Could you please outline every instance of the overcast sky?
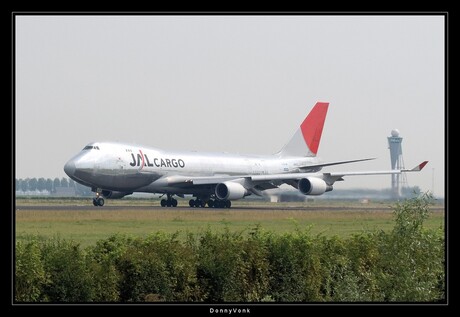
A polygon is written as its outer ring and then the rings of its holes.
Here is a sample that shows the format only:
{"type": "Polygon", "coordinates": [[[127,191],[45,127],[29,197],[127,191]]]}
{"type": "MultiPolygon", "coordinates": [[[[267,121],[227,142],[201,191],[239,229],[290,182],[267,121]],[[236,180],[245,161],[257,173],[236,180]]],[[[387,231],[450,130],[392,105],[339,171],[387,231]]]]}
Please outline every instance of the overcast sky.
{"type": "MultiPolygon", "coordinates": [[[[395,127],[403,138],[403,158],[407,169],[425,160],[430,162],[421,173],[407,174],[408,185],[434,191],[437,196],[444,196],[445,154],[444,126],[445,112],[445,46],[444,15],[405,16],[259,16],[77,16],[16,16],[15,20],[15,63],[16,177],[66,177],[63,168],[65,162],[91,141],[122,141],[175,150],[221,151],[252,154],[271,154],[277,152],[289,139],[317,101],[326,101],[330,104],[318,154],[323,161],[378,157],[374,161],[329,167],[322,171],[386,170],[391,168],[387,138],[395,127]]],[[[352,176],[336,184],[334,188],[390,188],[390,176],[352,176]]]]}

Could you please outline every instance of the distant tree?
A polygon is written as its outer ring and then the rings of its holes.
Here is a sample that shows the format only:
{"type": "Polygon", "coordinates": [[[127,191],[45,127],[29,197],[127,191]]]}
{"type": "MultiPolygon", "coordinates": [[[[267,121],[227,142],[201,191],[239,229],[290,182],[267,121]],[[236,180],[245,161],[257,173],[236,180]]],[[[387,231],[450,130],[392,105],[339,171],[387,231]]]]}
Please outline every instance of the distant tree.
{"type": "Polygon", "coordinates": [[[69,179],[68,183],[68,187],[71,188],[75,188],[75,181],[74,181],[71,179],[69,179]]]}
{"type": "Polygon", "coordinates": [[[37,178],[33,178],[29,180],[29,190],[31,191],[35,191],[37,188],[38,182],[37,178]]]}
{"type": "Polygon", "coordinates": [[[56,192],[56,188],[61,186],[61,183],[59,178],[55,178],[53,182],[53,192],[56,192]]]}
{"type": "Polygon", "coordinates": [[[37,185],[37,189],[40,191],[44,191],[46,188],[46,182],[45,178],[42,177],[38,179],[37,185]]]}
{"type": "Polygon", "coordinates": [[[393,196],[393,192],[391,188],[385,188],[381,190],[382,195],[386,197],[391,197],[393,196]]]}
{"type": "Polygon", "coordinates": [[[28,186],[29,178],[25,178],[27,179],[23,179],[21,183],[21,189],[24,193],[25,192],[30,188],[28,186]]]}
{"type": "Polygon", "coordinates": [[[52,192],[53,188],[53,180],[51,178],[47,178],[46,181],[45,188],[48,192],[52,192]]]}
{"type": "Polygon", "coordinates": [[[76,194],[79,196],[87,196],[91,195],[91,188],[80,184],[79,183],[75,183],[76,185],[76,194]]]}
{"type": "Polygon", "coordinates": [[[61,180],[61,187],[68,187],[68,181],[67,179],[63,177],[61,180]]]}
{"type": "Polygon", "coordinates": [[[16,178],[15,181],[15,191],[16,191],[20,190],[21,186],[21,179],[16,178]]]}
{"type": "Polygon", "coordinates": [[[81,196],[82,194],[82,190],[81,186],[83,186],[77,183],[75,183],[75,192],[77,196],[81,196]]]}
{"type": "Polygon", "coordinates": [[[404,197],[408,197],[408,198],[420,195],[421,194],[421,190],[419,186],[414,186],[412,187],[402,187],[401,190],[401,195],[404,197]]]}

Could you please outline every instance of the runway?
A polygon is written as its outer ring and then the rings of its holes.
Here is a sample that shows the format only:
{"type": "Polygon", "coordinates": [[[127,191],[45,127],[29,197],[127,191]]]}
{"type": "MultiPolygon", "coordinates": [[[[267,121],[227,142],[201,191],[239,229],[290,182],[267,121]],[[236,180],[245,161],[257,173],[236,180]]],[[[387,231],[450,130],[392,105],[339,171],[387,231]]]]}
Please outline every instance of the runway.
{"type": "MultiPolygon", "coordinates": [[[[231,211],[266,211],[270,212],[283,211],[295,211],[316,212],[320,211],[337,212],[347,212],[361,212],[365,211],[374,212],[378,211],[380,212],[384,211],[391,212],[392,208],[389,206],[372,207],[366,206],[282,206],[278,205],[256,206],[236,206],[229,209],[203,208],[191,208],[187,206],[168,207],[137,205],[130,206],[126,205],[106,205],[102,207],[97,207],[90,205],[43,205],[17,205],[15,209],[17,211],[23,210],[32,211],[32,210],[39,211],[96,211],[105,212],[125,210],[141,211],[162,212],[169,211],[173,212],[184,211],[199,211],[221,212],[223,213],[231,211]]],[[[434,208],[433,211],[443,211],[444,209],[440,207],[438,208],[434,208]]]]}
{"type": "MultiPolygon", "coordinates": [[[[65,200],[54,199],[46,200],[19,199],[14,202],[15,211],[89,211],[94,212],[135,211],[171,213],[182,212],[197,211],[217,213],[227,213],[230,211],[238,212],[245,211],[252,212],[256,211],[265,212],[370,212],[392,212],[397,203],[392,201],[387,201],[363,203],[356,201],[318,200],[307,202],[281,202],[251,201],[233,201],[231,209],[225,208],[190,208],[187,200],[179,200],[178,207],[161,207],[159,200],[107,200],[103,207],[93,205],[91,199],[65,200]]],[[[445,208],[444,204],[434,204],[429,207],[434,212],[444,212],[445,208]]]]}

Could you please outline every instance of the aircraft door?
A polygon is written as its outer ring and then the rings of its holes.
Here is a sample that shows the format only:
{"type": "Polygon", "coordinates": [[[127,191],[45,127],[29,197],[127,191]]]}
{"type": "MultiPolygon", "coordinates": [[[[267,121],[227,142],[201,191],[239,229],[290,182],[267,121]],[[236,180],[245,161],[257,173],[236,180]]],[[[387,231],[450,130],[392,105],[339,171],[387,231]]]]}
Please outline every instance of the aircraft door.
{"type": "Polygon", "coordinates": [[[126,161],[120,156],[115,159],[115,165],[118,172],[122,174],[125,174],[126,170],[126,161]]]}

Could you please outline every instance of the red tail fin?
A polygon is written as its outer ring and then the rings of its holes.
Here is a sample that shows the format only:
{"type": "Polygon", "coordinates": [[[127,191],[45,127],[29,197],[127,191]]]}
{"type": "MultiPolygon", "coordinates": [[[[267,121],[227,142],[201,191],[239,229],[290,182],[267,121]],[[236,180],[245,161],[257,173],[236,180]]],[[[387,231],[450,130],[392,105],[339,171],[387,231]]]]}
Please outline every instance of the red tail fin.
{"type": "Polygon", "coordinates": [[[325,102],[317,102],[316,104],[304,120],[292,138],[283,148],[279,153],[280,156],[316,156],[318,150],[329,103],[325,102]]]}
{"type": "Polygon", "coordinates": [[[304,139],[307,145],[311,152],[315,154],[317,153],[321,137],[326,116],[328,108],[329,103],[321,102],[317,102],[313,109],[311,111],[300,126],[304,139]]]}

